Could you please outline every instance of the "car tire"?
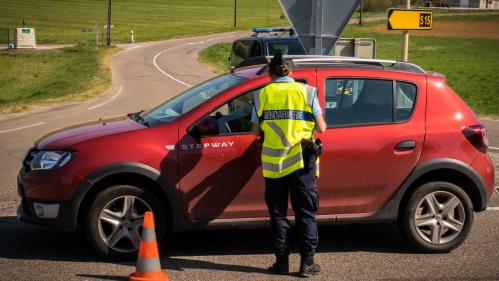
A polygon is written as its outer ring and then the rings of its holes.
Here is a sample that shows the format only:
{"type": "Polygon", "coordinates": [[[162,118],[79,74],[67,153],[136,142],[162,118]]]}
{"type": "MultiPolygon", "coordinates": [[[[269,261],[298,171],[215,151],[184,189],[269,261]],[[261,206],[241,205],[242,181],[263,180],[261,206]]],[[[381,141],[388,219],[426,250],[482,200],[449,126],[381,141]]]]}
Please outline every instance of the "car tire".
{"type": "Polygon", "coordinates": [[[399,224],[404,235],[415,247],[424,252],[439,253],[449,252],[457,247],[465,241],[473,224],[474,216],[472,203],[469,197],[465,191],[459,187],[449,182],[430,182],[417,187],[407,200],[405,206],[401,206],[402,210],[399,220],[399,224]]]}
{"type": "Polygon", "coordinates": [[[161,204],[153,193],[145,189],[136,186],[128,185],[116,185],[105,189],[96,195],[87,213],[85,223],[85,230],[88,242],[100,256],[108,259],[119,260],[129,260],[136,259],[140,240],[140,235],[142,227],[143,215],[145,211],[151,210],[154,215],[156,234],[159,243],[166,231],[166,216],[161,204]]]}

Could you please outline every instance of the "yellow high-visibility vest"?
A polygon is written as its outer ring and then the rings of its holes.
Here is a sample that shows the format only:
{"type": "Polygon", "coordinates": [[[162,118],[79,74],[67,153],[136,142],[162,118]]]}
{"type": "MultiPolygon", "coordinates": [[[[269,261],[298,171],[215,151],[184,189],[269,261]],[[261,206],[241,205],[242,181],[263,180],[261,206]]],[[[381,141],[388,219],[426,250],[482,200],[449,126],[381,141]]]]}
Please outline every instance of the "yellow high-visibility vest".
{"type": "Polygon", "coordinates": [[[263,88],[255,98],[255,106],[257,106],[257,114],[260,121],[260,125],[261,129],[264,133],[264,139],[261,156],[263,173],[264,177],[269,178],[281,178],[295,171],[304,167],[301,144],[302,139],[311,139],[315,128],[315,118],[312,107],[317,92],[316,88],[297,82],[279,82],[272,83],[263,88]]]}

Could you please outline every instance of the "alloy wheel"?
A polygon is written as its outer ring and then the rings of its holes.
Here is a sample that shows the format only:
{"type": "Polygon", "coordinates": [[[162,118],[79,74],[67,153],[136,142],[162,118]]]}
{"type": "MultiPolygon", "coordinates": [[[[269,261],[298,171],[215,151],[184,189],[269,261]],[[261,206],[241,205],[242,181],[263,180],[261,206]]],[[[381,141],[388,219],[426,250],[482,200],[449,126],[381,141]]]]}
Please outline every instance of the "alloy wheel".
{"type": "Polygon", "coordinates": [[[98,228],[100,237],[108,247],[118,252],[126,253],[138,250],[140,242],[140,234],[142,229],[143,219],[143,214],[147,211],[151,211],[151,207],[143,200],[135,196],[128,195],[116,198],[109,202],[102,210],[99,217],[98,228]]]}
{"type": "Polygon", "coordinates": [[[420,237],[427,242],[438,245],[447,243],[458,237],[462,230],[466,219],[464,206],[458,196],[446,191],[436,191],[426,195],[418,204],[414,214],[414,225],[420,237]]]}

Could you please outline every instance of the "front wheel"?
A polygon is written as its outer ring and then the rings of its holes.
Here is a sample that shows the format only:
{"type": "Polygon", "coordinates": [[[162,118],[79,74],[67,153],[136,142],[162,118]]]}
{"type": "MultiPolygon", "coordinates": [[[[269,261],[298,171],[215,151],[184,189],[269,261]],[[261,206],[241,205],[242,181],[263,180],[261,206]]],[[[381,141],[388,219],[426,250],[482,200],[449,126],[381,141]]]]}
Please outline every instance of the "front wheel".
{"type": "Polygon", "coordinates": [[[108,188],[97,194],[90,208],[86,217],[85,229],[88,241],[93,248],[102,256],[106,258],[117,259],[131,259],[136,258],[140,242],[143,220],[143,216],[146,211],[152,211],[155,219],[156,233],[157,238],[161,239],[165,232],[165,213],[161,205],[153,194],[148,191],[135,186],[125,185],[116,185],[108,188]]]}
{"type": "Polygon", "coordinates": [[[465,241],[473,223],[474,215],[471,201],[468,195],[460,188],[452,183],[444,182],[430,182],[416,188],[403,208],[399,221],[402,231],[408,240],[419,249],[428,252],[433,252],[437,253],[448,252],[456,248],[465,241]]]}

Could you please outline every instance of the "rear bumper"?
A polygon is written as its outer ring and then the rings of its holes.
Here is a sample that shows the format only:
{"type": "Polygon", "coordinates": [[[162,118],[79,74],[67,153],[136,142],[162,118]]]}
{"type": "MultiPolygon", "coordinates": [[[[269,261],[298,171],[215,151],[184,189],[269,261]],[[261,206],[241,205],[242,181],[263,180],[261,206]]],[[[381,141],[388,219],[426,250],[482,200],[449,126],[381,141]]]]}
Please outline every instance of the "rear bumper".
{"type": "Polygon", "coordinates": [[[479,153],[473,161],[471,165],[477,172],[483,180],[484,186],[487,193],[487,197],[490,199],[493,194],[495,186],[495,172],[494,165],[489,155],[483,153],[479,153]]]}
{"type": "MultiPolygon", "coordinates": [[[[17,209],[17,217],[19,221],[26,223],[68,231],[74,231],[76,218],[75,205],[72,201],[62,201],[40,200],[33,198],[26,198],[23,185],[20,174],[17,181],[18,194],[21,198],[21,203],[17,209]],[[55,218],[40,218],[35,211],[35,203],[43,204],[41,206],[59,206],[55,218]]],[[[54,209],[49,211],[54,212],[54,209]]],[[[54,217],[52,214],[50,217],[54,217]]]]}

